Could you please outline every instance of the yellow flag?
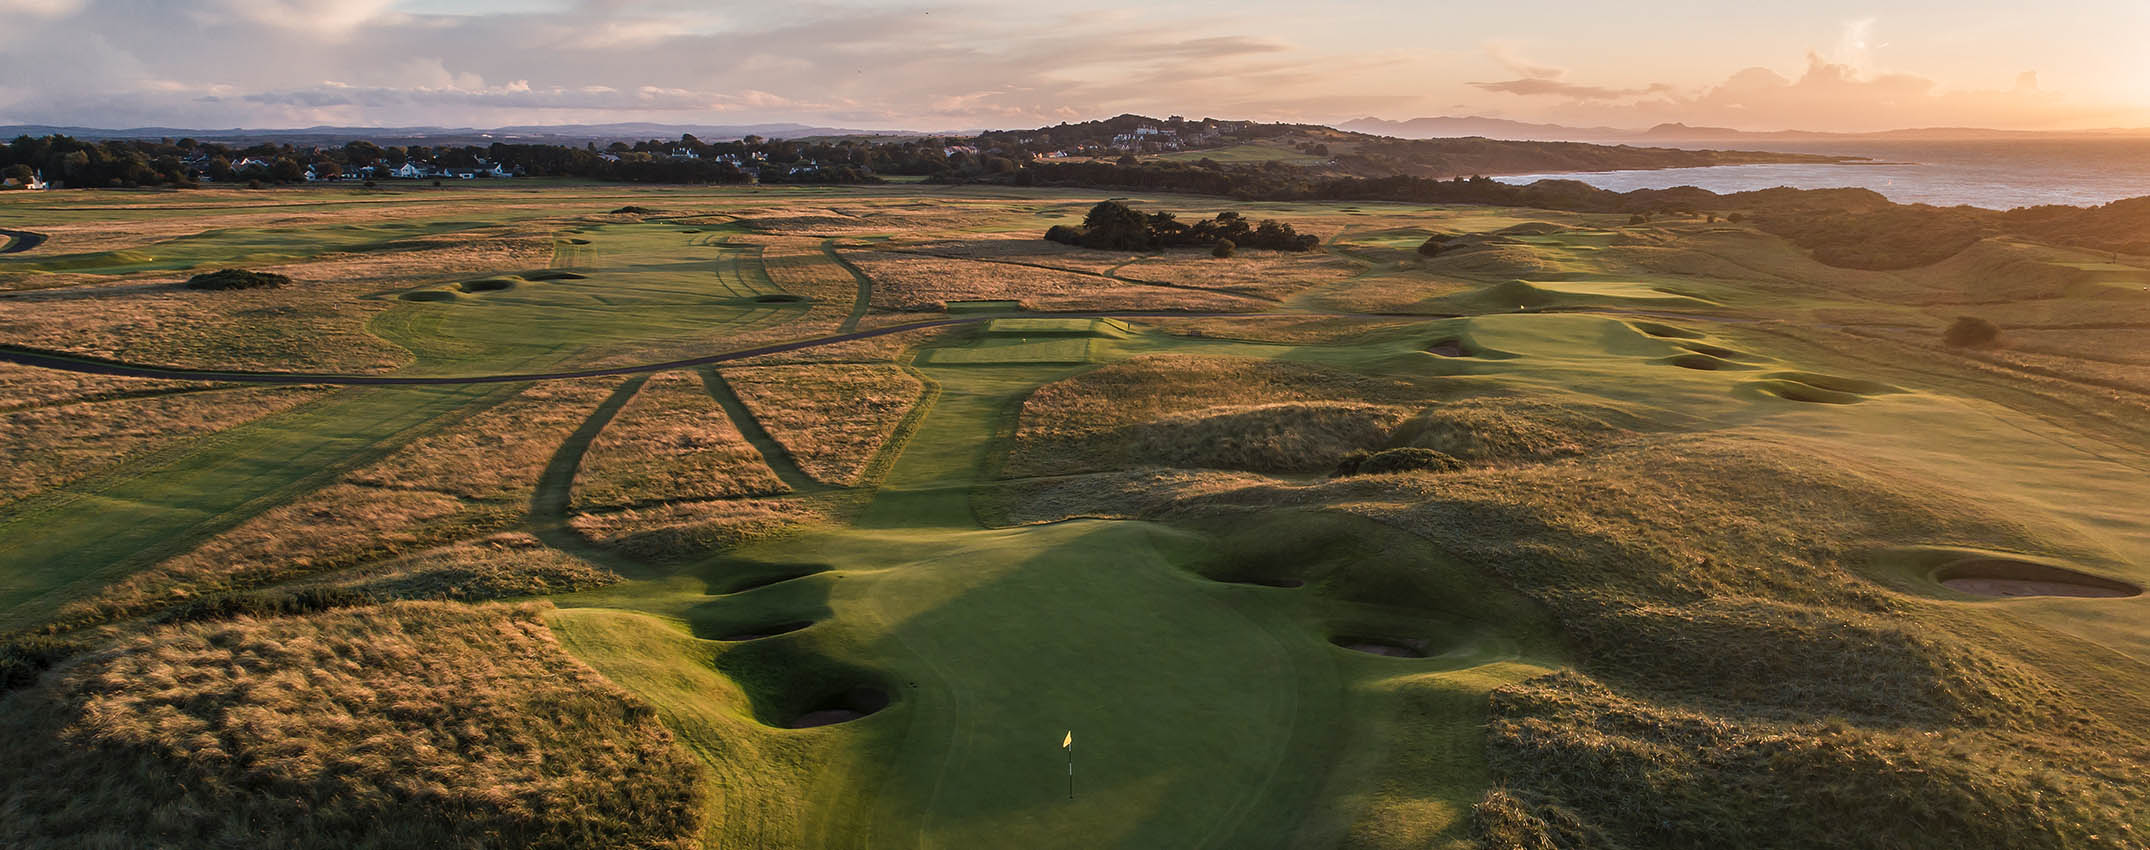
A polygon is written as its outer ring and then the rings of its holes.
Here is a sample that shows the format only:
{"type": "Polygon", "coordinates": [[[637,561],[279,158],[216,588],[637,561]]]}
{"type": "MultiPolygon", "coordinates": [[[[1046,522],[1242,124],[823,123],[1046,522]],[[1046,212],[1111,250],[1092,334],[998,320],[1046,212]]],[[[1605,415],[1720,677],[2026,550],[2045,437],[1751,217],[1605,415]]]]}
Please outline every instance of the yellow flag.
{"type": "Polygon", "coordinates": [[[1071,748],[1072,744],[1072,731],[1070,730],[1065,737],[1062,744],[1063,748],[1071,748]]]}

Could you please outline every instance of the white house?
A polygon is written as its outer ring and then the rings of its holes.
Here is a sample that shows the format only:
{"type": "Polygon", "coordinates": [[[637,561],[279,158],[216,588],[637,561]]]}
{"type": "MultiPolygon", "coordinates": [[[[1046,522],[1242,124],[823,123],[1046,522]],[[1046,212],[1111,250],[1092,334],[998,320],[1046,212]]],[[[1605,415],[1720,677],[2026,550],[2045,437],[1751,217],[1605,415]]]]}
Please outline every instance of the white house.
{"type": "Polygon", "coordinates": [[[416,164],[411,162],[406,162],[390,172],[390,176],[405,179],[420,179],[428,176],[427,171],[416,164]]]}
{"type": "Polygon", "coordinates": [[[673,159],[690,160],[696,160],[700,157],[690,148],[679,148],[670,153],[669,157],[673,159]]]}

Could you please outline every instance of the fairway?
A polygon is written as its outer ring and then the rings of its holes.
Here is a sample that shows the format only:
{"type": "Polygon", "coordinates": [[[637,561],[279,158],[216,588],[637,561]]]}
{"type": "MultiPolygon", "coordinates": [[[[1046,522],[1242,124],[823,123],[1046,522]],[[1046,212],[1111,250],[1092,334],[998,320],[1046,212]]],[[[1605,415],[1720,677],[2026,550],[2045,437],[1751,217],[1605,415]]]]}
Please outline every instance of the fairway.
{"type": "MultiPolygon", "coordinates": [[[[1320,235],[1322,251],[1086,250],[1040,238],[1098,203],[1094,191],[953,185],[660,187],[473,180],[506,185],[0,197],[0,227],[53,238],[0,259],[1,434],[28,490],[0,506],[0,628],[12,666],[0,718],[30,758],[0,770],[0,845],[49,846],[97,821],[114,846],[281,836],[295,846],[353,846],[388,823],[470,823],[475,844],[735,848],[1501,848],[1504,835],[1592,835],[1574,846],[2124,847],[2150,827],[2140,731],[2150,718],[2150,389],[2132,356],[2150,263],[2023,242],[1985,245],[2022,288],[1990,293],[1987,265],[1848,272],[1753,229],[1670,213],[1656,219],[1477,206],[1255,202],[1137,193],[1127,203],[1193,220],[1227,209],[1320,235]],[[195,417],[242,385],[310,387],[283,406],[234,407],[221,430],[159,436],[142,416],[195,417]],[[1966,291],[2019,311],[2000,348],[1945,345],[1966,291]],[[189,275],[227,266],[274,271],[296,282],[275,291],[189,291],[189,275]],[[70,804],[35,781],[33,762],[95,787],[70,804]],[[295,832],[227,833],[209,820],[227,809],[295,832]],[[451,789],[478,775],[518,802],[474,803],[451,789]],[[1432,233],[1464,246],[1421,256],[1432,233]]],[[[1293,161],[1296,150],[1252,144],[1201,155],[1293,161]]]]}

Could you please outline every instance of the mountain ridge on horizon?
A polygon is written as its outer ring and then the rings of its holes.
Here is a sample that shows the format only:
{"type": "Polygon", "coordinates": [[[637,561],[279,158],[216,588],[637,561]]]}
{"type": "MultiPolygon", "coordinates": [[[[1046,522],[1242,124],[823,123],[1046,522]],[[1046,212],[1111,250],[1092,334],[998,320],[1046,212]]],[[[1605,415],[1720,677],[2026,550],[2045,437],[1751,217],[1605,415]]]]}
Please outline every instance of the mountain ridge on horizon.
{"type": "Polygon", "coordinates": [[[1408,138],[1431,138],[1461,135],[1482,135],[1492,138],[1543,141],[1615,142],[1620,141],[1843,141],[1970,140],[1993,139],[2150,137],[2150,128],[2106,128],[2075,130],[2018,130],[1971,127],[1928,127],[1855,132],[1785,129],[1761,131],[1666,122],[1648,128],[1582,127],[1479,116],[1425,116],[1395,121],[1369,116],[1330,124],[1340,130],[1408,138]],[[1490,135],[1505,132],[1519,135],[1490,135]]]}

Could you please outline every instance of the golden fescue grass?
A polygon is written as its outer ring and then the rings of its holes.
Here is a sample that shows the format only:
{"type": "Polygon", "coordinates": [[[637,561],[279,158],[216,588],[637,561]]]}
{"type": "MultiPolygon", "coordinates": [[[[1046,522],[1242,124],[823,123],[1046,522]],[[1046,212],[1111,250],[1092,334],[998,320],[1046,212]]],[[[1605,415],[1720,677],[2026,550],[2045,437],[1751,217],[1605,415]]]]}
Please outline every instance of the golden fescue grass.
{"type": "MultiPolygon", "coordinates": [[[[742,366],[836,362],[896,362],[906,360],[913,350],[933,344],[950,335],[966,332],[962,327],[913,330],[743,359],[733,362],[742,366]]],[[[869,314],[860,323],[861,330],[948,318],[943,314],[869,314]]]]}
{"type": "Polygon", "coordinates": [[[2011,632],[2010,620],[1984,607],[1940,604],[1892,593],[1854,571],[1878,547],[1950,539],[2098,563],[2103,553],[1996,514],[1976,494],[1948,491],[1835,452],[1826,444],[1754,432],[1654,435],[1555,462],[1492,464],[1457,472],[1368,476],[1307,485],[1157,478],[1145,503],[1150,517],[1231,516],[1288,505],[1352,512],[1417,534],[1461,562],[1483,564],[1552,611],[1586,671],[1507,688],[1494,699],[1491,762],[1506,796],[1490,799],[1480,813],[1489,832],[1527,837],[1503,846],[1560,847],[1558,836],[1590,835],[1621,846],[2130,847],[2149,824],[2150,747],[2138,730],[2150,706],[2107,679],[2119,670],[2100,663],[2055,665],[2011,632]]]}
{"type": "Polygon", "coordinates": [[[213,538],[191,552],[164,561],[112,585],[90,599],[68,606],[61,619],[98,621],[136,615],[188,599],[324,574],[499,530],[526,515],[537,481],[557,448],[621,380],[595,379],[536,383],[509,400],[401,448],[373,465],[348,473],[341,481],[266,511],[213,538]]]}
{"type": "Polygon", "coordinates": [[[805,474],[822,483],[845,487],[857,483],[860,476],[920,397],[925,385],[899,366],[878,364],[832,363],[828,364],[734,368],[721,373],[761,425],[784,448],[805,474]]]}
{"type": "Polygon", "coordinates": [[[520,518],[524,505],[485,505],[431,490],[402,490],[337,483],[271,509],[215,537],[191,552],[161,562],[108,586],[90,599],[68,605],[59,618],[63,621],[99,621],[141,614],[167,605],[220,592],[245,589],[337,570],[494,530],[520,518]]]}
{"type": "Polygon", "coordinates": [[[315,388],[201,389],[207,385],[79,375],[12,367],[0,373],[9,402],[22,406],[0,413],[0,455],[9,459],[0,469],[0,505],[77,481],[97,471],[319,398],[323,391],[315,388]]]}
{"type": "Polygon", "coordinates": [[[1310,300],[1325,309],[1349,312],[1382,313],[1446,313],[1445,309],[1429,309],[1429,303],[1439,298],[1477,290],[1481,284],[1443,275],[1412,271],[1398,274],[1390,274],[1356,285],[1334,288],[1314,294],[1310,300]]]}
{"type": "Polygon", "coordinates": [[[668,501],[693,501],[782,493],[788,491],[755,448],[746,441],[696,375],[689,372],[667,372],[652,377],[589,446],[576,479],[572,505],[578,510],[636,506],[668,501]]]}
{"type": "Polygon", "coordinates": [[[1182,249],[1136,260],[1119,268],[1114,274],[1125,279],[1235,292],[1278,301],[1313,287],[1350,280],[1360,273],[1359,264],[1333,254],[1319,252],[1297,253],[1247,250],[1232,258],[1217,258],[1202,250],[1182,249]]]}
{"type": "Polygon", "coordinates": [[[608,585],[621,580],[617,574],[547,546],[526,532],[508,532],[426,551],[341,578],[338,583],[384,599],[437,599],[473,601],[565,593],[608,585]]]}
{"type": "Polygon", "coordinates": [[[206,389],[219,386],[208,382],[179,381],[99,375],[0,363],[0,411],[10,412],[28,408],[114,398],[206,389]]]}
{"type": "Polygon", "coordinates": [[[663,562],[684,560],[719,549],[829,521],[830,509],[820,502],[796,498],[744,498],[709,501],[676,502],[610,512],[578,514],[569,518],[570,527],[591,541],[634,557],[663,562]]]}
{"type": "Polygon", "coordinates": [[[305,262],[265,267],[290,277],[296,282],[320,285],[341,284],[395,285],[443,277],[547,267],[553,259],[553,240],[549,233],[513,229],[420,237],[398,243],[391,250],[327,254],[305,262]]]}
{"type": "Polygon", "coordinates": [[[1121,362],[1040,387],[1022,404],[1007,475],[1045,475],[1095,471],[1142,463],[1209,465],[1276,471],[1324,471],[1344,451],[1362,447],[1408,415],[1410,403],[1430,397],[1426,389],[1401,380],[1370,377],[1316,366],[1241,358],[1153,355],[1121,362]]]}
{"type": "Polygon", "coordinates": [[[1250,319],[1198,318],[1144,318],[1138,324],[1181,336],[1296,345],[1317,344],[1341,344],[1363,340],[1383,332],[1409,326],[1416,320],[1351,317],[1281,317],[1250,319]]]}
{"type": "Polygon", "coordinates": [[[560,445],[621,382],[619,377],[537,382],[509,400],[442,431],[418,439],[374,465],[348,476],[353,483],[389,488],[434,490],[472,499],[527,502],[540,474],[560,445]]]}
{"type": "Polygon", "coordinates": [[[872,303],[875,308],[896,311],[936,311],[950,301],[1006,299],[1020,301],[1027,308],[1058,310],[1216,310],[1243,309],[1262,302],[1210,292],[1135,284],[1096,275],[1031,266],[869,250],[851,250],[843,255],[873,279],[872,303]]]}
{"type": "Polygon", "coordinates": [[[848,271],[821,249],[821,239],[787,237],[749,236],[736,240],[761,246],[761,261],[771,281],[787,292],[812,298],[820,305],[833,305],[847,312],[855,300],[858,282],[848,271]]]}
{"type": "Polygon", "coordinates": [[[390,307],[389,302],[360,299],[373,288],[308,283],[283,288],[217,292],[188,290],[176,285],[145,288],[127,284],[73,287],[21,295],[0,301],[0,337],[21,345],[176,367],[351,372],[385,371],[410,361],[410,353],[366,332],[365,324],[377,313],[390,307]]]}
{"type": "Polygon", "coordinates": [[[401,603],[300,617],[190,624],[155,629],[51,672],[40,687],[13,693],[0,706],[10,757],[0,760],[0,844],[21,848],[232,847],[334,848],[475,847],[695,847],[703,809],[702,770],[655,719],[653,710],[561,650],[542,622],[543,606],[401,603]]]}
{"type": "Polygon", "coordinates": [[[187,290],[181,286],[187,275],[161,272],[130,275],[118,283],[109,278],[86,278],[80,285],[54,287],[55,280],[31,280],[45,290],[0,300],[0,337],[23,345],[180,367],[353,372],[381,372],[410,362],[410,353],[367,332],[366,323],[396,302],[366,298],[384,288],[486,272],[543,267],[552,260],[551,239],[513,229],[490,229],[465,233],[415,237],[379,251],[325,254],[305,261],[256,267],[291,277],[294,285],[280,289],[214,292],[187,290]]]}
{"type": "Polygon", "coordinates": [[[986,237],[930,240],[907,240],[897,245],[902,251],[960,259],[1036,265],[1100,275],[1129,262],[1133,257],[1127,253],[1093,250],[1049,241],[1033,236],[986,237]]]}

